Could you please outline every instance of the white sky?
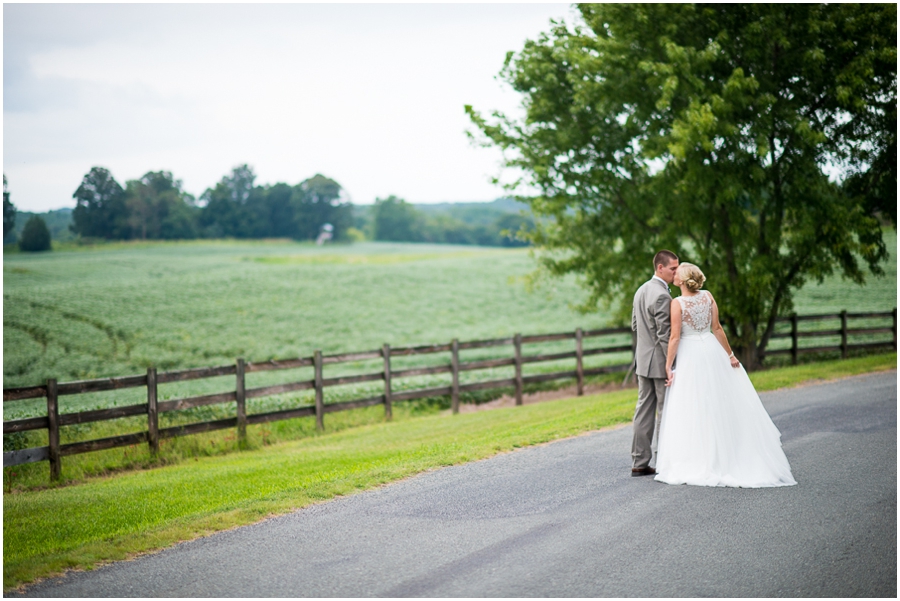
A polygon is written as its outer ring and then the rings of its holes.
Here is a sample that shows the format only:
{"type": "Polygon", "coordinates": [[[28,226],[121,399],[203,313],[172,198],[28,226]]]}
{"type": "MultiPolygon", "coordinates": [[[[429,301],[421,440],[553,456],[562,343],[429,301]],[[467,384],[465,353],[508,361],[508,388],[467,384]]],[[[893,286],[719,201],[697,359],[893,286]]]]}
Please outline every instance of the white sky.
{"type": "Polygon", "coordinates": [[[392,193],[414,203],[491,200],[504,194],[488,178],[499,173],[499,150],[472,147],[463,132],[471,126],[462,106],[469,104],[486,115],[496,108],[517,115],[520,96],[496,79],[507,51],[520,51],[525,41],[549,29],[550,18],[573,20],[569,4],[3,4],[3,165],[13,202],[20,210],[39,211],[74,206],[72,195],[91,166],[106,166],[121,185],[152,170],[169,170],[196,197],[244,161],[255,169],[258,184],[297,183],[319,172],[340,182],[354,203],[365,205],[392,193]]]}

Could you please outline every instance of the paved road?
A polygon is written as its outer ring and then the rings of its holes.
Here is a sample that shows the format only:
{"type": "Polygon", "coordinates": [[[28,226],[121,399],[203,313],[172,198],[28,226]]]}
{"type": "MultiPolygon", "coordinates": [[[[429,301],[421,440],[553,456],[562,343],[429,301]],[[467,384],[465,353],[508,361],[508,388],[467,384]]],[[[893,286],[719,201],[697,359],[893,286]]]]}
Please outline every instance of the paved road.
{"type": "Polygon", "coordinates": [[[257,524],[175,546],[160,553],[40,583],[25,592],[38,597],[166,596],[457,597],[741,596],[897,596],[897,376],[888,373],[764,394],[763,401],[779,428],[798,486],[778,489],[731,489],[665,485],[629,475],[630,428],[624,427],[515,452],[479,462],[435,471],[376,490],[329,502],[257,524]]]}

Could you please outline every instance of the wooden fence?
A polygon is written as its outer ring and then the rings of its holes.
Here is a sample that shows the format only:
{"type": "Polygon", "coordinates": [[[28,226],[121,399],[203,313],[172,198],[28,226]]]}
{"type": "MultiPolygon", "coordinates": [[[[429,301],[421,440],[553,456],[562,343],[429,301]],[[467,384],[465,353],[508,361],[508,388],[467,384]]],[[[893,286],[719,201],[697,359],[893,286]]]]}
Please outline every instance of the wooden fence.
{"type": "MultiPolygon", "coordinates": [[[[584,369],[583,357],[611,353],[633,352],[634,336],[629,328],[613,328],[583,331],[579,328],[572,332],[493,339],[399,348],[391,348],[387,343],[379,350],[328,355],[317,350],[309,357],[251,363],[239,358],[233,365],[162,372],[150,367],[146,374],[60,383],[49,378],[45,385],[4,389],[4,402],[46,397],[47,415],[3,421],[4,434],[44,429],[48,431],[48,445],[4,452],[4,467],[48,460],[51,480],[60,478],[61,457],[148,442],[152,454],[158,453],[160,439],[236,427],[239,440],[245,439],[247,425],[304,417],[315,417],[317,430],[324,429],[324,414],[382,404],[386,417],[391,418],[392,403],[427,397],[450,396],[452,412],[458,413],[460,392],[506,387],[514,387],[516,405],[522,405],[523,385],[562,379],[576,379],[577,395],[582,395],[585,376],[630,371],[632,361],[622,364],[584,369]],[[147,431],[60,445],[60,427],[140,415],[147,415],[147,431]],[[126,406],[60,414],[58,400],[60,396],[131,388],[146,387],[146,402],[126,406]],[[232,391],[163,401],[156,400],[160,384],[234,375],[236,388],[232,391]],[[228,418],[163,428],[159,428],[159,414],[197,407],[236,402],[236,416],[228,418]],[[247,415],[245,400],[303,390],[315,390],[315,405],[247,415]],[[246,389],[246,373],[314,367],[314,379],[246,389]],[[328,387],[383,380],[383,393],[365,398],[324,404],[324,389],[328,387]],[[374,373],[324,378],[324,365],[383,359],[383,369],[374,373]],[[451,374],[451,385],[392,392],[392,380],[432,374],[451,374]],[[450,364],[401,370],[392,370],[391,357],[450,353],[450,364]],[[460,385],[459,373],[503,366],[514,366],[514,377],[460,385]],[[513,357],[460,362],[459,351],[512,345],[513,357]],[[527,364],[575,358],[575,370],[523,376],[522,367],[527,364]],[[574,340],[574,350],[560,353],[523,355],[522,344],[574,340]],[[632,334],[632,344],[583,349],[583,340],[606,336],[632,334]]],[[[778,320],[791,324],[791,332],[776,334],[773,338],[791,337],[790,349],[768,351],[767,355],[790,353],[795,364],[799,353],[840,350],[844,358],[852,348],[896,347],[896,308],[891,312],[793,316],[778,320]],[[892,327],[849,329],[846,322],[852,318],[881,318],[892,317],[892,327]],[[837,318],[841,319],[841,329],[798,332],[798,323],[837,318]],[[798,347],[799,339],[807,337],[841,335],[840,346],[798,347]],[[892,333],[892,341],[848,344],[848,336],[892,333]]]]}

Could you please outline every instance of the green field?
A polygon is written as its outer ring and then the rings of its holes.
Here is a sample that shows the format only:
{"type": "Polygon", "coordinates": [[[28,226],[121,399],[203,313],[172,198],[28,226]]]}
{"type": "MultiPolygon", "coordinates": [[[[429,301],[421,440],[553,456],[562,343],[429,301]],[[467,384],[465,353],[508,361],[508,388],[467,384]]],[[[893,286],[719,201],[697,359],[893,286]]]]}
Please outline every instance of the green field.
{"type": "MultiPolygon", "coordinates": [[[[4,387],[35,385],[52,376],[62,381],[144,373],[150,365],[162,370],[230,364],[239,356],[251,362],[310,355],[316,348],[328,353],[374,350],[387,343],[394,347],[480,339],[606,327],[612,324],[606,312],[582,316],[570,308],[585,296],[571,277],[531,294],[521,279],[535,268],[528,251],[445,245],[374,243],[320,247],[285,240],[119,243],[40,254],[12,254],[4,257],[4,387]]],[[[832,278],[799,291],[796,300],[797,312],[886,311],[896,306],[896,253],[892,252],[887,278],[871,278],[864,288],[832,278]]],[[[60,397],[62,413],[145,402],[144,388],[60,397]]],[[[63,443],[146,429],[146,418],[134,417],[108,423],[66,426],[61,433],[63,443]]],[[[160,386],[160,400],[235,389],[233,376],[160,386]]],[[[161,414],[161,427],[234,415],[234,403],[161,414]]],[[[255,413],[312,404],[312,391],[248,400],[248,412],[255,413]]],[[[311,367],[294,370],[248,374],[247,387],[312,379],[311,367]]],[[[326,403],[380,394],[381,382],[326,388],[326,403]]],[[[46,414],[44,400],[5,403],[5,420],[46,414]]],[[[327,367],[325,377],[381,371],[381,359],[327,367]]],[[[449,374],[395,380],[393,390],[449,385],[449,374]]],[[[449,353],[393,359],[393,369],[449,363],[449,353]]],[[[47,444],[45,431],[4,437],[4,450],[47,444]]],[[[511,366],[461,374],[461,382],[512,377],[511,366]]],[[[461,352],[462,361],[512,355],[511,346],[461,352]]],[[[525,345],[524,354],[570,351],[574,344],[570,341],[525,345]]],[[[573,360],[525,365],[524,375],[573,368],[573,360]]],[[[629,353],[587,357],[586,367],[627,363],[629,353]]],[[[603,339],[602,345],[627,344],[631,336],[603,339]]],[[[892,230],[886,233],[888,245],[896,250],[896,236],[892,230]]],[[[585,348],[602,344],[598,339],[589,339],[585,348]]],[[[332,413],[329,422],[342,423],[332,413]]],[[[463,401],[485,398],[469,395],[463,401]]]]}
{"type": "Polygon", "coordinates": [[[61,381],[145,372],[147,366],[169,369],[232,363],[237,356],[254,361],[311,354],[315,348],[326,353],[380,348],[383,343],[399,346],[511,335],[517,331],[535,333],[604,325],[603,315],[580,317],[566,306],[578,290],[572,282],[560,282],[552,294],[532,295],[510,279],[526,274],[533,267],[526,251],[450,246],[371,243],[320,248],[311,245],[277,241],[123,244],[92,250],[34,255],[11,255],[4,258],[4,386],[34,385],[54,376],[61,381]]]}
{"type": "MultiPolygon", "coordinates": [[[[527,251],[441,245],[373,243],[324,247],[288,242],[200,242],[115,244],[79,251],[4,256],[4,387],[33,385],[55,376],[59,381],[141,373],[150,365],[160,370],[232,363],[239,356],[253,361],[310,354],[316,348],[326,353],[379,348],[384,342],[396,346],[507,336],[516,332],[541,333],[608,326],[605,314],[579,315],[568,307],[585,296],[572,279],[557,281],[553,288],[530,295],[519,279],[534,268],[527,251]]],[[[886,278],[871,278],[864,289],[834,277],[820,285],[813,283],[798,293],[796,307],[799,313],[851,310],[889,310],[896,305],[896,252],[892,252],[886,278]]],[[[896,250],[896,235],[889,230],[887,243],[896,250]]]]}

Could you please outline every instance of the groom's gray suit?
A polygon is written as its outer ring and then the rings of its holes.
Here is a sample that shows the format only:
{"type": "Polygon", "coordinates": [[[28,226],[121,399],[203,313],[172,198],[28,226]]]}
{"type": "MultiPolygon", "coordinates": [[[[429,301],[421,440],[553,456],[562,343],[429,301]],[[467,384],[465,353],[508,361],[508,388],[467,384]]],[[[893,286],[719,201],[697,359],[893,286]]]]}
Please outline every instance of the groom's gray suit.
{"type": "Polygon", "coordinates": [[[640,287],[633,298],[632,330],[636,332],[635,371],[638,381],[639,396],[634,417],[634,434],[632,452],[634,469],[648,468],[653,457],[653,435],[658,429],[665,397],[666,359],[671,326],[670,319],[671,296],[667,284],[661,279],[655,276],[640,287]]]}

